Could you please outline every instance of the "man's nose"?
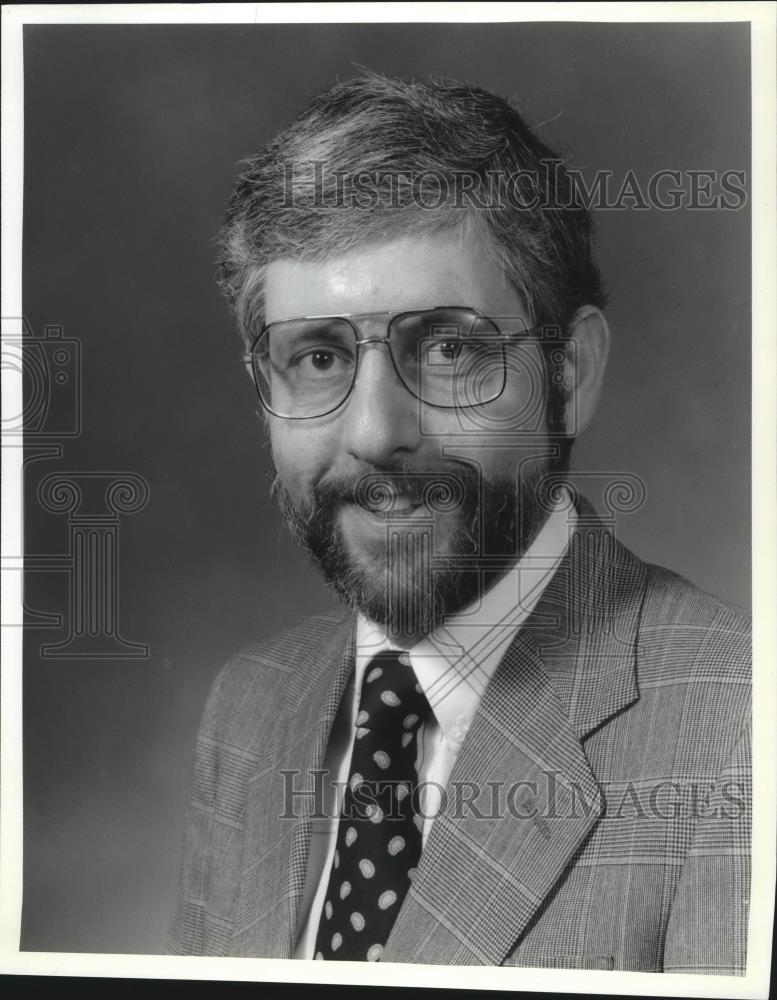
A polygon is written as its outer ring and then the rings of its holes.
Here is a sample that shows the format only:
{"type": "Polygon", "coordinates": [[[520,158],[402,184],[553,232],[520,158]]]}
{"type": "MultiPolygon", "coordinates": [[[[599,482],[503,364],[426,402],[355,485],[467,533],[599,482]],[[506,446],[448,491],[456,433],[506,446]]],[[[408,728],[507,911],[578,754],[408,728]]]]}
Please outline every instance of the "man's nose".
{"type": "Polygon", "coordinates": [[[370,343],[361,345],[356,381],[344,411],[344,442],[347,449],[355,458],[375,466],[385,465],[398,456],[414,451],[420,442],[420,403],[401,382],[394,367],[387,343],[370,343]]]}

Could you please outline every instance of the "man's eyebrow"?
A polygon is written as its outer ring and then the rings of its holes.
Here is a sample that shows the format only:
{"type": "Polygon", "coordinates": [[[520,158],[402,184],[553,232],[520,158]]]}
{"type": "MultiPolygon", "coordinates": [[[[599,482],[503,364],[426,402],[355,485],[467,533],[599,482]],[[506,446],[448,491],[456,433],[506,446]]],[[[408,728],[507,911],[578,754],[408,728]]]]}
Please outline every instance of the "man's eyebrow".
{"type": "MultiPolygon", "coordinates": [[[[343,343],[344,337],[342,328],[337,328],[334,323],[319,322],[316,317],[314,326],[291,331],[291,337],[294,342],[299,343],[303,343],[313,341],[319,342],[323,341],[337,343],[343,343]]],[[[280,336],[284,337],[284,332],[280,331],[280,336]]]]}

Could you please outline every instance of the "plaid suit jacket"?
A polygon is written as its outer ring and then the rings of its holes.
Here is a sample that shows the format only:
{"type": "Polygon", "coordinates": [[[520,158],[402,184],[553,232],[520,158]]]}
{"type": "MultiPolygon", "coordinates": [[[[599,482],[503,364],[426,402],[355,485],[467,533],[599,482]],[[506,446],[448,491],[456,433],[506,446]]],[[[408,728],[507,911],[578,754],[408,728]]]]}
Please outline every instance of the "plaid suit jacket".
{"type": "MultiPolygon", "coordinates": [[[[436,817],[412,884],[386,945],[383,961],[744,974],[750,880],[750,648],[748,618],[668,570],[645,564],[617,542],[589,507],[581,506],[577,528],[562,562],[534,611],[513,641],[485,692],[449,779],[447,807],[436,817]]],[[[235,656],[220,672],[209,696],[196,747],[178,897],[166,947],[173,954],[291,957],[298,928],[316,787],[330,728],[354,665],[354,619],[351,615],[317,617],[235,656]]]]}

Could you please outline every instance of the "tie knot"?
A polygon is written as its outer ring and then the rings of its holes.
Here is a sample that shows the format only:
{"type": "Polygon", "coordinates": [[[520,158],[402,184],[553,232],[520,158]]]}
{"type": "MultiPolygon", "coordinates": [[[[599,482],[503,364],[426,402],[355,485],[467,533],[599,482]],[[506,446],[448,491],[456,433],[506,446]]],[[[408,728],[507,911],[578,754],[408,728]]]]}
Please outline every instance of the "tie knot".
{"type": "Polygon", "coordinates": [[[356,723],[359,727],[376,731],[394,731],[415,732],[426,717],[431,708],[408,659],[405,663],[396,651],[386,651],[376,655],[368,665],[363,678],[360,703],[356,723]]]}

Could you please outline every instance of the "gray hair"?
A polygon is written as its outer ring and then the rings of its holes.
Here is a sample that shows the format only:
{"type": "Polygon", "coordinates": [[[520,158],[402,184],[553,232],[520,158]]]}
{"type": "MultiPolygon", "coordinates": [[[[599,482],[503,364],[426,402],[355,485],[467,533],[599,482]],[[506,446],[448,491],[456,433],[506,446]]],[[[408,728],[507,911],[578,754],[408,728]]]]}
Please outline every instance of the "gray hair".
{"type": "Polygon", "coordinates": [[[593,259],[593,225],[588,211],[575,202],[575,188],[560,158],[534,135],[517,110],[501,98],[482,89],[456,82],[403,80],[366,71],[325,91],[289,126],[252,157],[243,162],[219,240],[218,281],[237,320],[239,331],[248,342],[263,323],[263,269],[280,256],[312,261],[337,256],[365,243],[383,241],[411,232],[463,228],[493,255],[523,298],[534,325],[555,325],[565,329],[578,308],[586,304],[601,306],[606,302],[603,281],[593,259]]]}

